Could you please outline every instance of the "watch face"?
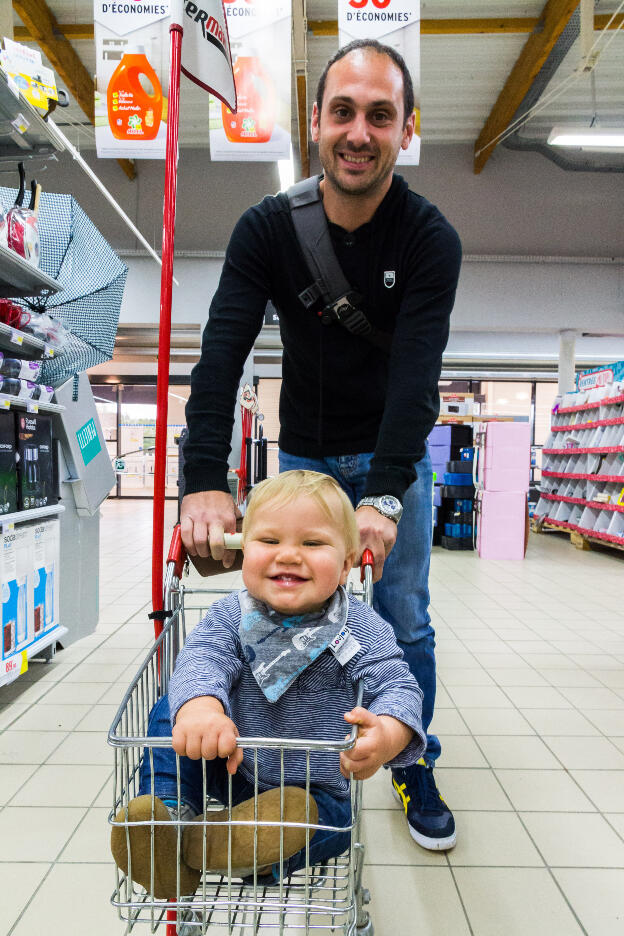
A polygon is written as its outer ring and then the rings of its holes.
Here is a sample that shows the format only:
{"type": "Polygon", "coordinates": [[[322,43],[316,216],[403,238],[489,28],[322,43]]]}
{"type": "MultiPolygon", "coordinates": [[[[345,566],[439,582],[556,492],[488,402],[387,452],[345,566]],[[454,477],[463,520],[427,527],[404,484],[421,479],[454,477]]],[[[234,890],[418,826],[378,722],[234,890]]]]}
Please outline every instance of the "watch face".
{"type": "Polygon", "coordinates": [[[379,498],[379,505],[382,511],[387,514],[390,515],[397,513],[401,508],[400,502],[393,495],[384,495],[379,498]]]}

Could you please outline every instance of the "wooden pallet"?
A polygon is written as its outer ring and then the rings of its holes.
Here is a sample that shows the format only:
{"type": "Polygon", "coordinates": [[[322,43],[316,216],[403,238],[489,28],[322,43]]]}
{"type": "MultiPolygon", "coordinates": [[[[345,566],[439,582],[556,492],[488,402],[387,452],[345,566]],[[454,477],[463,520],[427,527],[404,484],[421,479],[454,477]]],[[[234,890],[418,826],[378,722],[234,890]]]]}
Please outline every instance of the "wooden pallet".
{"type": "Polygon", "coordinates": [[[597,537],[592,537],[577,531],[566,530],[557,526],[550,526],[547,520],[539,520],[531,519],[531,531],[537,534],[548,533],[561,533],[569,535],[571,544],[575,546],[575,548],[587,551],[592,549],[592,544],[606,548],[624,552],[624,545],[608,542],[597,537]]]}

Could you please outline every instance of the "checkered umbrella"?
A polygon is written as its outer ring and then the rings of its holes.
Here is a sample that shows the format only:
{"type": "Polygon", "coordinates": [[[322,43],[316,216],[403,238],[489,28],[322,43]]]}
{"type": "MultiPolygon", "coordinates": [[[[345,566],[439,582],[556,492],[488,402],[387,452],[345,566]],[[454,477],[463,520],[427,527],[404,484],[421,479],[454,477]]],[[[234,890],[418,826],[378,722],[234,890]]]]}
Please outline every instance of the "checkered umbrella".
{"type": "MultiPolygon", "coordinates": [[[[45,384],[58,385],[73,375],[112,358],[126,276],[127,268],[75,200],[69,195],[43,193],[40,200],[38,217],[41,251],[41,270],[59,282],[63,290],[51,296],[26,299],[22,303],[37,311],[45,312],[62,323],[70,333],[69,342],[57,356],[44,362],[40,379],[45,384]]],[[[0,203],[7,206],[14,202],[16,191],[0,188],[0,203]]]]}

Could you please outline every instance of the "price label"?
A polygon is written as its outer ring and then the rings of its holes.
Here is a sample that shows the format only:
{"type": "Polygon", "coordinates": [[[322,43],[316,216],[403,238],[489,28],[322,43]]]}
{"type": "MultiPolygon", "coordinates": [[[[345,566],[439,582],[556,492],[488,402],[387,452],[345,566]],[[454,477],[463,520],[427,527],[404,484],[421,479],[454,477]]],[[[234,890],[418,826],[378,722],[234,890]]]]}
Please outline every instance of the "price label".
{"type": "Polygon", "coordinates": [[[8,684],[16,679],[28,670],[28,659],[26,649],[19,654],[15,654],[8,659],[2,661],[0,671],[0,684],[8,684]]]}
{"type": "Polygon", "coordinates": [[[16,117],[11,123],[11,124],[18,133],[22,135],[27,131],[30,125],[28,121],[23,114],[19,113],[16,117]]]}
{"type": "Polygon", "coordinates": [[[23,334],[13,328],[11,331],[11,342],[17,345],[21,346],[23,343],[23,334]]]}
{"type": "Polygon", "coordinates": [[[28,401],[27,406],[27,412],[35,414],[39,412],[38,405],[36,402],[28,401]]]}
{"type": "Polygon", "coordinates": [[[9,399],[5,397],[0,397],[0,409],[10,409],[10,399],[9,399]]]}
{"type": "Polygon", "coordinates": [[[44,357],[47,358],[53,358],[54,356],[54,350],[51,346],[45,345],[44,350],[44,357]]]}
{"type": "Polygon", "coordinates": [[[14,523],[12,522],[2,522],[1,525],[2,532],[3,534],[12,532],[14,529],[14,523]]]}

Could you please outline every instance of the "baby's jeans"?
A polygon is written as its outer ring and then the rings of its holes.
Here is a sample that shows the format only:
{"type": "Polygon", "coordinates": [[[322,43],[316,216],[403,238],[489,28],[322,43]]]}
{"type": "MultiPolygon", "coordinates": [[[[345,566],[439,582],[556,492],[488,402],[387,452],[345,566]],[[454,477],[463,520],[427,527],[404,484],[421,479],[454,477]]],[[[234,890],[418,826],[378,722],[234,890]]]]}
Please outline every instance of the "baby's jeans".
{"type": "MultiPolygon", "coordinates": [[[[347,828],[351,822],[351,798],[338,798],[311,783],[310,792],[317,804],[319,816],[318,825],[339,827],[345,831],[333,831],[318,829],[311,833],[309,849],[309,866],[326,863],[329,859],[340,856],[349,846],[351,841],[351,831],[347,828]]],[[[163,801],[177,801],[178,793],[176,762],[176,755],[172,748],[153,747],[152,751],[154,779],[153,793],[163,801]]],[[[180,800],[191,807],[197,815],[204,811],[203,802],[202,760],[192,760],[181,755],[179,759],[180,771],[180,800]]],[[[228,803],[228,777],[225,760],[218,758],[212,761],[206,761],[206,793],[224,804],[228,803]]],[[[171,735],[171,727],[168,698],[164,695],[150,711],[147,734],[151,737],[167,737],[171,735]]],[[[232,779],[232,806],[254,797],[254,784],[242,776],[239,769],[232,779]]],[[[151,794],[152,790],[149,752],[146,748],[140,770],[139,795],[151,794]]],[[[306,859],[304,848],[284,862],[285,876],[305,867],[306,859]]]]}

